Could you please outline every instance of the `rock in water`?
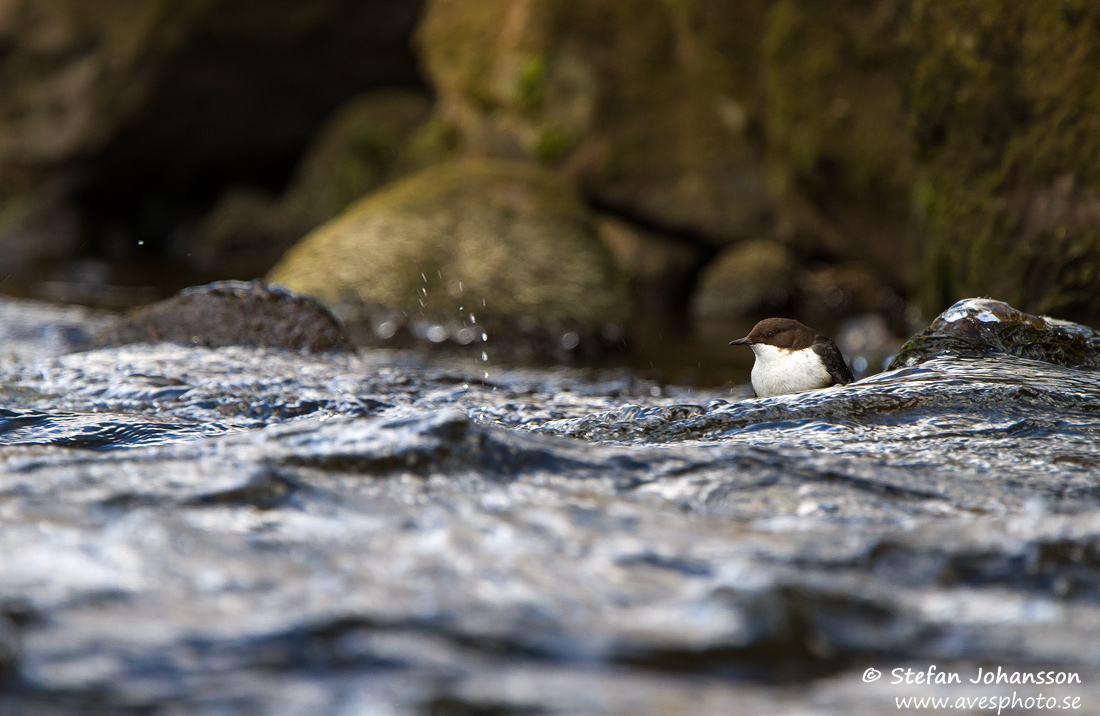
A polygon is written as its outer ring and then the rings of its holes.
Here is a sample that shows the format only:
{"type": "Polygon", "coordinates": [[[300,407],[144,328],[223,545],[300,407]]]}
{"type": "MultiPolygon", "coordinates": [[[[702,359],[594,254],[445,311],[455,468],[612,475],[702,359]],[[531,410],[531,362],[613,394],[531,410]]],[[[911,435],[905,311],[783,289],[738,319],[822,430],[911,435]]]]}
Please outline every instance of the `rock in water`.
{"type": "Polygon", "coordinates": [[[236,345],[283,348],[307,352],[350,351],[355,350],[337,319],[314,299],[283,287],[256,280],[251,282],[225,281],[185,289],[175,296],[140,309],[119,321],[99,336],[97,343],[101,345],[166,342],[209,347],[236,345]]]}
{"type": "Polygon", "coordinates": [[[997,354],[1007,354],[1069,367],[1100,369],[1100,333],[1080,324],[1023,313],[1003,302],[984,298],[961,300],[937,317],[929,327],[909,339],[889,366],[890,370],[916,365],[945,354],[967,357],[986,357],[997,354]]]}
{"type": "Polygon", "coordinates": [[[497,341],[502,334],[525,332],[526,325],[571,331],[580,337],[597,336],[608,326],[622,326],[630,311],[628,283],[599,239],[593,216],[572,188],[551,171],[519,163],[496,160],[468,160],[443,163],[389,185],[359,201],[293,246],[271,273],[272,280],[317,297],[331,307],[369,307],[374,338],[385,343],[403,330],[434,343],[449,341],[462,345],[485,340],[486,331],[497,341]]]}

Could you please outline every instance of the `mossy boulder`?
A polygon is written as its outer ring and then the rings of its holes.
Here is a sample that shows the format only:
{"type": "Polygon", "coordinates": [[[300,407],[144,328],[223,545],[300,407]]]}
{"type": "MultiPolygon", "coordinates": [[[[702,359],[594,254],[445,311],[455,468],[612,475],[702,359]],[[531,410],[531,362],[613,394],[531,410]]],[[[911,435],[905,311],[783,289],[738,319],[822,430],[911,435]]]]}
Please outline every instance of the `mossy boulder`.
{"type": "MultiPolygon", "coordinates": [[[[271,273],[272,280],[317,297],[329,305],[348,303],[385,308],[392,321],[415,330],[426,320],[444,332],[425,333],[434,342],[443,342],[449,336],[461,343],[483,331],[482,326],[533,323],[597,331],[605,324],[622,324],[630,310],[626,281],[599,240],[593,217],[569,186],[553,173],[535,166],[498,160],[465,160],[441,164],[389,185],[351,206],[341,216],[321,226],[288,251],[271,273]]],[[[379,338],[392,337],[395,329],[392,323],[375,331],[379,338]]]]}
{"type": "Polygon", "coordinates": [[[345,103],[324,124],[307,150],[288,191],[287,201],[303,205],[304,211],[320,220],[331,218],[355,201],[393,179],[425,166],[435,160],[434,156],[423,159],[414,155],[413,137],[424,128],[430,113],[430,101],[424,94],[412,91],[382,90],[360,95],[345,103]]]}
{"type": "Polygon", "coordinates": [[[1080,324],[1024,313],[1003,302],[989,299],[966,299],[955,304],[936,318],[930,326],[906,341],[889,367],[890,370],[916,365],[940,356],[981,357],[1004,354],[1076,368],[1100,369],[1100,332],[1080,324]]]}
{"type": "Polygon", "coordinates": [[[916,178],[916,165],[906,119],[904,71],[907,55],[908,3],[883,2],[869,3],[858,0],[780,0],[769,7],[762,47],[762,66],[765,132],[781,228],[803,252],[868,264],[894,289],[908,289],[910,282],[912,188],[916,178]]]}
{"type": "Polygon", "coordinates": [[[707,318],[740,318],[747,314],[762,311],[773,311],[786,305],[792,298],[795,288],[794,278],[796,270],[795,257],[788,248],[774,241],[759,239],[741,243],[723,250],[702,271],[692,303],[693,314],[707,318]]]}
{"type": "Polygon", "coordinates": [[[717,244],[756,235],[771,223],[772,207],[759,132],[758,47],[766,2],[717,3],[701,0],[670,3],[657,0],[597,0],[564,3],[558,0],[459,2],[429,0],[417,35],[425,69],[438,94],[441,116],[456,128],[464,152],[533,161],[558,169],[596,202],[667,228],[690,230],[717,244]]]}
{"type": "Polygon", "coordinates": [[[916,62],[912,76],[911,123],[925,174],[917,193],[923,222],[918,284],[925,310],[938,311],[961,295],[997,295],[1029,313],[1050,313],[1088,322],[1100,314],[1100,102],[1100,7],[1093,1],[988,0],[966,3],[914,2],[912,29],[916,62]]]}

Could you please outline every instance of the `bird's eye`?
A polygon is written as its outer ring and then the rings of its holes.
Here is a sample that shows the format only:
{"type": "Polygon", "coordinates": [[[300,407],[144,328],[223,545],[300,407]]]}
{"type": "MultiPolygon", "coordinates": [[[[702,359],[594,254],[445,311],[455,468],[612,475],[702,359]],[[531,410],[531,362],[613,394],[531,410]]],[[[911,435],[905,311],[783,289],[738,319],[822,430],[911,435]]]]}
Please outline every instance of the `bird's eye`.
{"type": "Polygon", "coordinates": [[[766,333],[766,337],[770,337],[769,338],[774,336],[774,331],[769,331],[766,333]]]}

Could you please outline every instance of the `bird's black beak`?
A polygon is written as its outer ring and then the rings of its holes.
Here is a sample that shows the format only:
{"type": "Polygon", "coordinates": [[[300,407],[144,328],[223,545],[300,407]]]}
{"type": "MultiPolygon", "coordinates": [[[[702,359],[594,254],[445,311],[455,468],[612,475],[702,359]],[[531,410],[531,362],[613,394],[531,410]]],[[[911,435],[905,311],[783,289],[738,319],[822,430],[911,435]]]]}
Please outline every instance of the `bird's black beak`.
{"type": "Polygon", "coordinates": [[[752,346],[752,341],[747,337],[735,340],[734,340],[729,343],[729,345],[747,345],[752,346]]]}

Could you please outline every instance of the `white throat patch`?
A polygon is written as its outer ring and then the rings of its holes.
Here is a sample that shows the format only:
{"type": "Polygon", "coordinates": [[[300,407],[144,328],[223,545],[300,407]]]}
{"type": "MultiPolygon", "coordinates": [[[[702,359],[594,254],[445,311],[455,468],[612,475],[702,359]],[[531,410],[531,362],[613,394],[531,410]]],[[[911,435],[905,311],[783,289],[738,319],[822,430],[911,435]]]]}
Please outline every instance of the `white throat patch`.
{"type": "Polygon", "coordinates": [[[777,395],[802,392],[822,388],[832,384],[833,379],[824,366],[819,356],[810,348],[794,351],[765,344],[756,343],[751,346],[756,358],[751,373],[751,381],[757,397],[763,398],[777,395]]]}

